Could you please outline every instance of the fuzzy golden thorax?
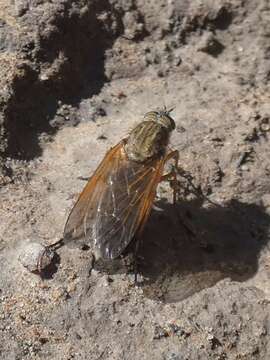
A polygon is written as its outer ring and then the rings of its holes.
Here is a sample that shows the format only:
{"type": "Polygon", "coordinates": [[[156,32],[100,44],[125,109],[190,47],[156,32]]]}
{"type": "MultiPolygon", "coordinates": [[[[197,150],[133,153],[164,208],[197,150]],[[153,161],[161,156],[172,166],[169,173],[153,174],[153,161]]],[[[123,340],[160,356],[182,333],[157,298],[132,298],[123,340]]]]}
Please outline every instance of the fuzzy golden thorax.
{"type": "Polygon", "coordinates": [[[138,162],[142,162],[142,163],[155,158],[163,155],[167,147],[170,135],[173,129],[175,129],[175,123],[173,119],[169,116],[169,112],[165,111],[153,111],[148,113],[144,116],[144,120],[140,123],[132,130],[125,146],[126,153],[129,159],[138,162]]]}

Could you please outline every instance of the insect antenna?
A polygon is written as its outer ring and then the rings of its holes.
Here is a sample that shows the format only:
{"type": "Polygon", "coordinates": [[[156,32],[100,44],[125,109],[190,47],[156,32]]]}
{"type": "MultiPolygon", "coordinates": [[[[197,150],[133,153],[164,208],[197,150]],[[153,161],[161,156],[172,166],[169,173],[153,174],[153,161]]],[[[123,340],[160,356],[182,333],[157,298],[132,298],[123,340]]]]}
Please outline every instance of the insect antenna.
{"type": "Polygon", "coordinates": [[[162,109],[158,109],[158,113],[161,115],[165,115],[169,116],[171,112],[175,109],[175,106],[169,109],[168,110],[165,104],[162,109]]]}

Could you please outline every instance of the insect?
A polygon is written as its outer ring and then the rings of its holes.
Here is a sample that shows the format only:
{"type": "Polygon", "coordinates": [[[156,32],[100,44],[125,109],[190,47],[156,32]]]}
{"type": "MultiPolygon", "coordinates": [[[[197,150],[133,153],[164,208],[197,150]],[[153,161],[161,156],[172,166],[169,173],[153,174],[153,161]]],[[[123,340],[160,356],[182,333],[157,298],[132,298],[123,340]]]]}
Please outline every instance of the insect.
{"type": "Polygon", "coordinates": [[[131,131],[129,136],[109,150],[81,193],[69,215],[64,230],[64,243],[84,239],[92,243],[96,251],[95,255],[104,259],[114,259],[120,256],[134,237],[139,238],[151,211],[155,196],[157,187],[160,182],[175,176],[173,172],[163,175],[165,163],[170,159],[174,159],[176,168],[178,163],[178,151],[169,151],[168,146],[170,135],[175,128],[175,123],[170,115],[170,111],[165,110],[159,111],[153,111],[146,113],[142,121],[131,131]]]}

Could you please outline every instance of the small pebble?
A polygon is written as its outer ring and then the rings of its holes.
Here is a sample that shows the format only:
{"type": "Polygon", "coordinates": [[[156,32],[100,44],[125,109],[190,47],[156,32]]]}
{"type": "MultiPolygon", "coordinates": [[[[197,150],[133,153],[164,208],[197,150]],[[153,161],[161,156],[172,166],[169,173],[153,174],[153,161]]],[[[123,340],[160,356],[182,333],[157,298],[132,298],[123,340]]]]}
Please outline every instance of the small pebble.
{"type": "Polygon", "coordinates": [[[245,164],[241,166],[241,170],[244,171],[249,171],[249,166],[246,164],[245,164]]]}
{"type": "Polygon", "coordinates": [[[207,32],[203,34],[198,45],[197,50],[203,52],[207,53],[213,56],[216,56],[221,53],[224,48],[224,47],[214,35],[210,32],[207,32]]]}
{"type": "Polygon", "coordinates": [[[154,332],[153,339],[158,340],[162,338],[165,338],[169,336],[169,334],[167,330],[158,325],[158,326],[155,327],[154,332]]]}
{"type": "Polygon", "coordinates": [[[51,263],[54,256],[54,252],[43,245],[38,243],[32,242],[24,246],[23,250],[22,251],[19,256],[19,260],[24,267],[25,267],[31,272],[41,273],[47,266],[51,263]]]}

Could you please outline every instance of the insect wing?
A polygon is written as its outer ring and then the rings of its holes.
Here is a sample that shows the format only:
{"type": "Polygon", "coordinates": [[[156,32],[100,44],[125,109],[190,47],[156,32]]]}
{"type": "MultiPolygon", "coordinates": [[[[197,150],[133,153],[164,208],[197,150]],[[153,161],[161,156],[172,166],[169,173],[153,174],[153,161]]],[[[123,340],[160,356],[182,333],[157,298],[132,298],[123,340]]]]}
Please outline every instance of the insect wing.
{"type": "Polygon", "coordinates": [[[105,156],[103,160],[92,176],[89,180],[71,211],[66,222],[64,232],[64,241],[67,243],[75,239],[79,240],[87,236],[87,229],[90,225],[90,221],[94,222],[96,213],[98,210],[100,199],[106,190],[106,180],[108,177],[110,172],[115,168],[118,156],[123,144],[120,143],[110,150],[105,156]],[[88,219],[88,225],[86,224],[88,219]]]}
{"type": "Polygon", "coordinates": [[[91,241],[99,250],[102,257],[106,259],[113,259],[120,255],[129,243],[137,231],[142,228],[149,215],[154,200],[156,188],[161,178],[164,164],[163,159],[156,159],[147,164],[142,164],[131,161],[127,158],[124,148],[123,143],[120,143],[108,152],[98,168],[87,184],[70,214],[65,227],[64,234],[64,238],[66,242],[71,240],[84,238],[91,241]]]}

